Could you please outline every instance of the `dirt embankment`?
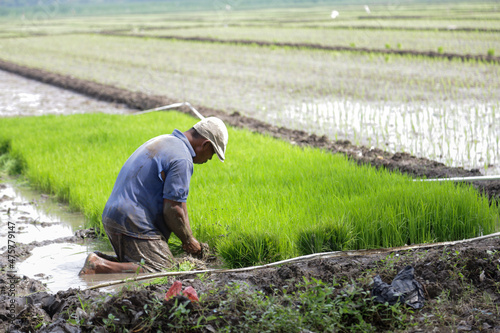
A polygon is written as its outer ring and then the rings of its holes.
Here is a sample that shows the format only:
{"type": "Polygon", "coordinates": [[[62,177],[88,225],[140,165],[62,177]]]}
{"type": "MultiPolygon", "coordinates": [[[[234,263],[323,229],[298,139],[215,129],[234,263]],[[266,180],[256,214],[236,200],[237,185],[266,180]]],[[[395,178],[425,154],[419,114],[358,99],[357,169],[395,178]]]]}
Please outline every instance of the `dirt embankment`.
{"type": "MultiPolygon", "coordinates": [[[[377,149],[371,149],[367,147],[353,145],[348,141],[331,141],[325,136],[320,137],[296,130],[273,126],[253,118],[246,117],[236,112],[229,114],[223,111],[199,106],[195,106],[202,114],[218,116],[232,126],[248,129],[255,132],[264,133],[290,142],[302,146],[308,146],[325,149],[335,153],[342,153],[358,163],[370,164],[376,167],[383,167],[389,170],[398,170],[404,173],[417,177],[437,178],[477,176],[481,175],[479,170],[466,170],[462,168],[448,167],[441,163],[424,158],[418,158],[406,153],[390,153],[377,149]]],[[[124,104],[133,109],[144,110],[179,102],[170,98],[163,96],[145,94],[68,76],[28,67],[0,60],[0,69],[21,75],[25,77],[77,92],[100,100],[124,104]]],[[[500,198],[500,181],[482,181],[473,183],[480,191],[485,193],[491,198],[500,198]]],[[[187,107],[182,107],[181,111],[188,113],[192,112],[187,107]]]]}
{"type": "MultiPolygon", "coordinates": [[[[172,284],[174,278],[164,285],[154,285],[144,288],[128,287],[113,295],[104,292],[72,289],[52,294],[41,291],[24,297],[9,297],[4,294],[0,295],[0,330],[12,332],[23,332],[36,331],[39,327],[41,332],[98,332],[119,331],[142,332],[171,331],[216,332],[228,326],[246,331],[258,324],[263,325],[258,319],[272,309],[259,307],[257,302],[265,302],[266,297],[272,297],[277,307],[299,308],[306,305],[307,299],[298,297],[290,304],[290,297],[285,300],[285,295],[304,292],[304,278],[320,280],[329,284],[333,281],[338,284],[329,298],[345,301],[347,295],[355,295],[347,302],[356,302],[358,307],[352,316],[346,315],[340,319],[342,324],[351,324],[360,318],[356,317],[357,312],[377,331],[396,330],[406,332],[500,332],[500,314],[498,310],[500,302],[500,269],[500,238],[491,238],[476,242],[414,250],[312,260],[282,265],[278,268],[266,268],[249,272],[203,275],[189,275],[178,278],[185,286],[193,286],[199,295],[203,295],[201,303],[190,303],[182,297],[168,301],[164,300],[166,292],[172,284]],[[380,318],[382,309],[377,316],[366,315],[364,305],[370,309],[373,305],[360,302],[359,297],[363,292],[351,294],[358,287],[370,292],[373,277],[378,274],[384,282],[390,283],[397,273],[409,264],[414,268],[416,280],[424,287],[425,306],[418,310],[398,308],[405,317],[392,317],[390,322],[380,318]],[[10,318],[11,308],[17,314],[14,319],[10,318]]],[[[22,284],[34,291],[40,291],[40,285],[23,279],[22,284]]],[[[308,296],[318,298],[319,289],[308,296]]],[[[339,333],[352,331],[347,329],[338,329],[339,333]]],[[[0,282],[5,283],[5,277],[0,277],[0,282]]],[[[359,327],[354,331],[364,331],[359,327]]],[[[300,332],[312,332],[307,329],[300,332]]]]}
{"type": "Polygon", "coordinates": [[[331,46],[319,44],[307,43],[270,42],[254,40],[232,39],[223,39],[203,37],[190,37],[171,35],[156,35],[132,33],[125,33],[118,31],[104,31],[99,34],[107,35],[146,38],[155,38],[202,42],[228,44],[256,45],[261,46],[271,46],[310,49],[332,51],[371,53],[402,55],[423,56],[431,58],[437,58],[442,59],[467,61],[472,60],[484,62],[500,63],[500,57],[487,55],[475,55],[443,52],[391,49],[383,49],[359,47],[341,46],[331,46]]]}

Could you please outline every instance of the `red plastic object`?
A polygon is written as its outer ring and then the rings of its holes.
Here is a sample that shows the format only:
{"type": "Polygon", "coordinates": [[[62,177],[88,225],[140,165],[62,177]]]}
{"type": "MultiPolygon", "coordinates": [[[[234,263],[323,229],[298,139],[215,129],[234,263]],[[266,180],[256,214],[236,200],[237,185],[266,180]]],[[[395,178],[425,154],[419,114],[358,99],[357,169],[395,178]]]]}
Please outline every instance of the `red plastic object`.
{"type": "Polygon", "coordinates": [[[165,296],[165,300],[167,301],[180,294],[182,289],[182,283],[179,281],[174,281],[173,285],[170,288],[167,292],[165,296]]]}
{"type": "Polygon", "coordinates": [[[195,290],[192,286],[188,286],[183,290],[183,294],[191,301],[194,302],[198,302],[199,300],[198,295],[197,297],[197,293],[195,290]]]}

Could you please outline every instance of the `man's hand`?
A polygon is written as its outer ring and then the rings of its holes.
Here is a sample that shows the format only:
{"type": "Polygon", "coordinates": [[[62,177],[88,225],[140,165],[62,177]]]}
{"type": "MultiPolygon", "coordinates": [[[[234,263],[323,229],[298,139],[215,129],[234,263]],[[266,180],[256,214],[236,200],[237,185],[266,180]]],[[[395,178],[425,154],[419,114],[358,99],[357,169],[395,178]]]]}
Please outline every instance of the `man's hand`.
{"type": "Polygon", "coordinates": [[[202,251],[200,243],[194,238],[190,226],[187,211],[187,206],[185,202],[175,202],[164,198],[164,203],[163,214],[165,223],[168,229],[174,233],[183,243],[182,247],[187,253],[195,255],[201,254],[202,251]]]}
{"type": "Polygon", "coordinates": [[[187,242],[183,243],[182,247],[187,253],[197,255],[201,253],[202,249],[200,243],[193,237],[191,237],[187,242]]]}

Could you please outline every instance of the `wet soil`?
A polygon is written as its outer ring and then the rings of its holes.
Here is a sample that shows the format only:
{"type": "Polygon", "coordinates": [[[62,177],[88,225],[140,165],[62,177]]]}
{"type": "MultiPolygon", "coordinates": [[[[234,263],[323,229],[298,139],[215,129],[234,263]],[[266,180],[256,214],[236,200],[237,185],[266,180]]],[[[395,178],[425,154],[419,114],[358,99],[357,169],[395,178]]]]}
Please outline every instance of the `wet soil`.
{"type": "MultiPolygon", "coordinates": [[[[193,327],[199,318],[209,312],[215,316],[209,324],[192,330],[199,332],[215,332],[227,325],[235,325],[247,319],[236,304],[232,310],[227,313],[227,302],[238,302],[229,297],[228,289],[237,288],[251,292],[260,292],[265,296],[277,296],[286,289],[288,294],[298,291],[305,278],[320,280],[327,283],[337,282],[341,290],[355,283],[370,292],[372,279],[377,273],[385,282],[390,283],[397,273],[409,264],[415,269],[415,279],[423,286],[425,301],[424,308],[408,312],[408,328],[399,331],[414,332],[422,331],[451,332],[496,332],[500,331],[500,314],[498,310],[500,303],[500,238],[491,238],[484,240],[450,246],[439,246],[434,248],[324,259],[317,259],[283,265],[277,268],[266,268],[248,272],[217,274],[199,276],[189,275],[172,279],[165,284],[142,287],[129,286],[114,294],[92,290],[71,289],[52,294],[45,292],[39,282],[27,279],[18,282],[18,286],[36,293],[21,297],[9,297],[3,293],[0,297],[0,331],[21,332],[35,331],[35,327],[39,327],[41,332],[106,332],[112,329],[108,320],[111,313],[115,327],[120,330],[155,332],[161,327],[166,331],[176,331],[166,327],[178,320],[170,314],[179,307],[177,303],[186,301],[190,322],[184,327],[193,327]],[[181,297],[167,301],[163,298],[175,279],[181,281],[184,286],[192,286],[203,301],[191,303],[181,297]],[[148,306],[158,315],[152,319],[144,313],[148,306]],[[14,318],[9,317],[11,308],[16,314],[14,318]],[[225,316],[217,317],[218,311],[225,316]]],[[[1,274],[0,280],[5,286],[7,276],[1,274]]],[[[377,331],[385,331],[384,326],[375,324],[377,331]]]]}
{"type": "Polygon", "coordinates": [[[33,116],[53,114],[58,115],[64,114],[89,113],[95,112],[108,113],[130,113],[133,111],[122,105],[117,105],[89,98],[83,95],[75,93],[25,78],[8,72],[0,71],[0,117],[25,116],[33,116]]]}
{"type": "MultiPolygon", "coordinates": [[[[57,201],[54,196],[36,191],[24,184],[13,179],[0,175],[0,266],[8,267],[10,271],[15,271],[18,276],[26,276],[43,282],[50,291],[55,292],[72,287],[77,288],[85,288],[96,283],[90,279],[80,279],[76,277],[88,253],[97,250],[108,252],[113,251],[106,239],[97,238],[94,229],[82,229],[85,223],[85,218],[83,214],[70,210],[67,204],[57,201]]],[[[20,288],[19,293],[29,292],[20,288]]]]}
{"type": "MultiPolygon", "coordinates": [[[[193,326],[202,315],[206,315],[206,305],[215,313],[219,307],[234,300],[229,299],[227,288],[237,283],[252,291],[260,291],[266,295],[280,294],[286,288],[288,293],[295,291],[304,278],[312,278],[329,283],[335,280],[344,288],[355,280],[369,292],[372,275],[379,274],[387,283],[406,265],[414,266],[416,278],[425,289],[426,304],[423,309],[413,312],[408,319],[412,326],[406,331],[472,331],[500,332],[500,238],[491,238],[485,240],[446,247],[442,246],[426,249],[325,259],[317,259],[247,272],[177,277],[186,286],[191,284],[202,298],[202,302],[187,304],[193,326]]],[[[176,318],[170,315],[176,307],[176,300],[164,301],[164,295],[173,282],[173,278],[163,285],[154,285],[143,288],[130,286],[117,292],[71,289],[50,293],[42,281],[10,273],[8,248],[2,248],[0,259],[0,331],[13,332],[105,332],[110,330],[109,313],[117,320],[111,322],[121,330],[149,332],[164,328],[176,318]],[[153,320],[145,312],[145,306],[160,308],[162,315],[153,320]]],[[[331,141],[326,138],[268,125],[258,120],[242,116],[236,112],[229,114],[219,110],[197,107],[204,115],[217,115],[233,126],[241,127],[283,139],[300,146],[311,146],[342,154],[359,163],[403,172],[416,177],[426,176],[430,178],[480,175],[480,171],[448,167],[441,163],[403,153],[392,154],[377,149],[355,146],[347,141],[331,141]]],[[[153,96],[0,61],[0,68],[12,72],[109,102],[122,103],[132,108],[142,110],[177,102],[161,96],[153,96]]],[[[77,242],[92,235],[92,231],[84,231],[71,236],[41,242],[33,241],[16,249],[16,261],[26,258],[35,247],[58,242],[77,242]]],[[[229,318],[216,317],[210,324],[195,330],[203,332],[215,332],[223,327],[243,320],[242,313],[235,308],[229,318]]],[[[492,198],[500,198],[500,181],[491,181],[473,184],[492,198]]],[[[182,112],[191,112],[186,108],[182,112]]]]}
{"type": "MultiPolygon", "coordinates": [[[[195,105],[194,107],[207,117],[211,115],[219,117],[232,126],[244,128],[285,140],[300,146],[308,146],[320,148],[336,153],[341,153],[360,164],[369,164],[379,168],[385,168],[389,170],[397,170],[415,177],[439,178],[478,176],[482,175],[478,169],[468,170],[457,167],[448,167],[442,163],[423,158],[418,158],[407,153],[389,153],[376,148],[372,149],[364,146],[357,146],[346,140],[332,141],[325,136],[319,137],[302,131],[273,126],[262,121],[244,116],[236,112],[217,110],[195,105]]],[[[137,110],[145,110],[179,102],[164,96],[147,94],[128,90],[68,76],[28,67],[0,60],[0,69],[32,79],[77,92],[104,101],[122,104],[137,110]]],[[[500,198],[500,180],[490,181],[471,182],[474,186],[491,198],[500,198]]],[[[188,107],[184,107],[179,110],[188,113],[192,113],[188,107]]]]}

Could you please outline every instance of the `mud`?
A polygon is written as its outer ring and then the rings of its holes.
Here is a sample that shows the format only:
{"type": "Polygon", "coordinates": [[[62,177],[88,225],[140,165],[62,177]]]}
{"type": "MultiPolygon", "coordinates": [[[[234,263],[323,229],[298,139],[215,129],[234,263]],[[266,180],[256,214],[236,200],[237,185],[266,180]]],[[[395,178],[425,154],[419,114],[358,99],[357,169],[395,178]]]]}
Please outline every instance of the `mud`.
{"type": "MultiPolygon", "coordinates": [[[[397,272],[409,264],[415,268],[415,277],[423,286],[426,298],[424,308],[413,312],[414,326],[409,332],[434,330],[441,332],[472,331],[498,332],[500,328],[500,319],[498,315],[500,270],[500,238],[491,238],[486,240],[447,247],[443,246],[428,249],[329,259],[318,259],[242,273],[213,274],[209,276],[187,276],[176,278],[186,286],[192,286],[202,298],[202,304],[193,303],[187,304],[193,323],[208,310],[202,306],[208,303],[213,314],[227,302],[227,287],[236,285],[251,292],[259,291],[269,296],[278,294],[286,289],[289,294],[297,291],[304,278],[317,279],[329,283],[336,281],[342,289],[364,276],[367,282],[363,287],[370,291],[370,280],[378,273],[384,281],[391,281],[397,272]],[[441,319],[434,318],[437,307],[440,311],[441,319]]],[[[165,294],[174,279],[163,285],[153,285],[142,288],[129,286],[116,293],[111,294],[99,291],[71,289],[52,294],[43,291],[23,297],[8,298],[4,295],[0,296],[0,318],[4,329],[10,332],[34,330],[38,325],[42,332],[104,332],[109,330],[109,314],[113,315],[115,325],[121,330],[126,329],[138,331],[153,332],[174,323],[176,319],[168,315],[176,305],[174,300],[164,301],[165,294]],[[14,304],[16,317],[9,321],[8,304],[14,304]],[[158,316],[153,320],[144,313],[148,305],[158,316]],[[79,322],[77,327],[71,320],[79,322]]],[[[207,326],[193,330],[200,332],[213,332],[228,324],[229,317],[215,319],[207,326]]],[[[30,291],[40,290],[36,282],[24,279],[21,283],[30,291]]],[[[238,317],[235,307],[233,325],[244,319],[238,317]]]]}
{"type": "Polygon", "coordinates": [[[0,117],[25,116],[34,116],[52,114],[58,115],[63,114],[89,113],[93,112],[112,113],[130,113],[133,111],[123,105],[116,105],[92,99],[80,94],[77,94],[19,76],[6,72],[0,71],[0,117]]]}
{"type": "Polygon", "coordinates": [[[143,34],[114,32],[109,31],[100,33],[106,35],[146,38],[153,38],[170,39],[203,42],[213,43],[232,44],[270,46],[311,49],[331,51],[346,51],[353,52],[386,54],[403,55],[422,56],[433,58],[468,61],[472,60],[484,62],[499,63],[500,57],[484,55],[476,55],[452,53],[443,53],[432,51],[400,50],[386,49],[376,49],[360,47],[336,46],[331,46],[319,44],[305,43],[291,43],[271,42],[250,40],[230,39],[224,39],[201,37],[187,37],[171,35],[160,35],[156,36],[143,34]]]}
{"type": "MultiPolygon", "coordinates": [[[[273,126],[259,120],[247,117],[236,112],[230,113],[200,106],[195,106],[201,113],[207,116],[211,115],[219,117],[232,126],[248,129],[252,131],[267,134],[277,138],[283,139],[300,146],[308,146],[325,149],[334,153],[341,153],[360,164],[369,164],[379,168],[385,168],[389,170],[397,170],[415,177],[439,178],[454,177],[481,176],[479,169],[466,170],[459,167],[449,167],[442,163],[423,158],[418,158],[407,153],[390,153],[376,148],[374,149],[363,146],[357,146],[348,141],[332,141],[325,136],[319,137],[302,131],[273,126]]],[[[144,110],[179,102],[166,97],[136,92],[94,82],[23,66],[0,60],[0,69],[21,75],[25,77],[73,91],[104,101],[122,104],[137,110],[144,110]]],[[[500,198],[500,181],[477,181],[471,183],[477,188],[491,198],[500,198]]],[[[187,106],[179,110],[188,113],[192,113],[187,106]]]]}
{"type": "MultiPolygon", "coordinates": [[[[53,292],[70,288],[85,288],[97,283],[90,279],[80,279],[76,277],[88,253],[96,250],[113,251],[105,239],[97,239],[96,232],[92,229],[82,229],[85,223],[83,214],[70,211],[68,207],[49,195],[40,193],[32,190],[25,185],[17,184],[11,179],[11,183],[0,183],[0,268],[17,276],[29,278],[42,282],[46,290],[53,292]]],[[[22,295],[32,292],[21,283],[16,292],[22,295]]],[[[125,278],[121,276],[109,278],[125,278]]]]}

